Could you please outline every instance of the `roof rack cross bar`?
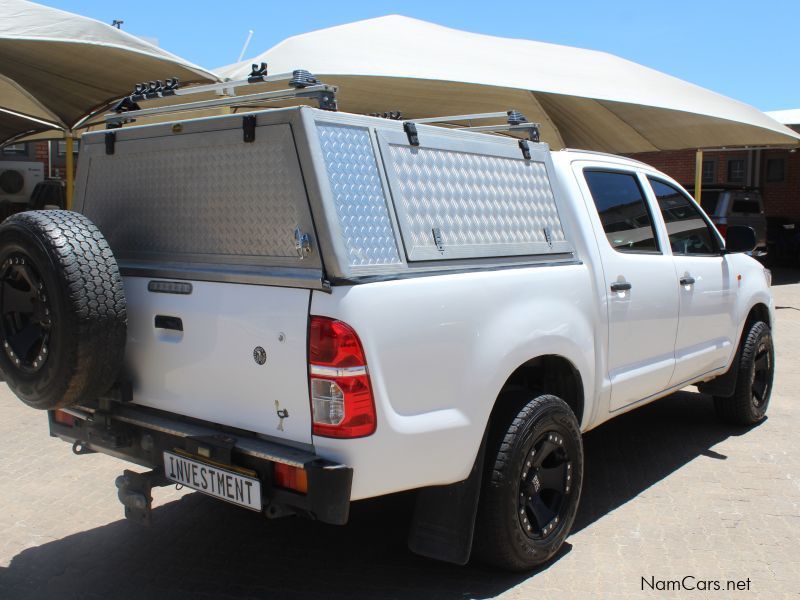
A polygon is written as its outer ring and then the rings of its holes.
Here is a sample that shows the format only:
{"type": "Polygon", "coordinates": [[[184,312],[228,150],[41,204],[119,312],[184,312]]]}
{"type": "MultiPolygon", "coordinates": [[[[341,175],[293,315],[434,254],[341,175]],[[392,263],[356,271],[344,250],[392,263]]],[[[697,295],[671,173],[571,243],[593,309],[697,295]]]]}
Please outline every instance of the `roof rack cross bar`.
{"type": "Polygon", "coordinates": [[[517,124],[493,125],[466,127],[458,130],[462,131],[466,130],[470,131],[490,133],[509,132],[516,132],[527,131],[530,141],[537,143],[540,141],[539,128],[539,124],[535,123],[524,122],[517,124]]]}
{"type": "Polygon", "coordinates": [[[509,113],[509,111],[495,112],[458,115],[434,117],[407,120],[417,124],[423,124],[442,123],[462,121],[482,119],[497,118],[507,117],[509,113]]]}
{"type": "MultiPolygon", "coordinates": [[[[124,99],[115,108],[115,112],[104,115],[107,128],[114,128],[133,121],[138,117],[169,114],[204,109],[223,107],[243,106],[265,102],[273,102],[305,98],[316,99],[321,109],[333,111],[337,110],[336,95],[337,87],[320,83],[309,85],[309,79],[305,79],[306,86],[235,96],[226,96],[219,98],[166,106],[147,108],[142,109],[128,98],[124,99]]],[[[184,95],[190,90],[177,90],[175,95],[184,95]]],[[[209,87],[214,88],[219,88],[216,86],[200,86],[191,90],[197,90],[202,87],[207,91],[209,87]]],[[[291,78],[284,75],[283,81],[291,78]]]]}

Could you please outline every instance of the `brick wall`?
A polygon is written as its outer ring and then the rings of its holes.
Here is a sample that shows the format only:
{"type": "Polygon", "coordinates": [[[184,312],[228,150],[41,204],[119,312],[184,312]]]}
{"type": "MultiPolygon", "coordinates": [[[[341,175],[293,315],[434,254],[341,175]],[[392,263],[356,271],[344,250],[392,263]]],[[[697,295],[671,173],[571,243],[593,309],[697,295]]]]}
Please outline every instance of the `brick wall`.
{"type": "MultiPolygon", "coordinates": [[[[767,216],[786,218],[800,222],[800,151],[792,153],[786,150],[763,150],[761,154],[761,174],[759,187],[763,196],[767,216]],[[784,180],[780,182],[768,182],[766,169],[767,159],[783,158],[785,162],[784,180]]],[[[633,154],[631,157],[651,165],[669,175],[686,187],[693,187],[695,179],[695,165],[696,155],[694,150],[680,150],[633,154]]],[[[716,163],[715,176],[715,184],[726,184],[728,176],[728,161],[732,159],[744,159],[749,169],[748,152],[742,151],[713,152],[709,151],[703,154],[704,161],[712,160],[716,163]]],[[[712,185],[704,182],[704,186],[712,185]]]]}
{"type": "Polygon", "coordinates": [[[761,188],[765,203],[765,209],[768,216],[785,217],[800,222],[800,152],[793,153],[783,150],[762,151],[762,169],[761,188]],[[771,158],[781,158],[785,159],[784,178],[783,182],[771,182],[767,180],[767,160],[771,158]]]}
{"type": "MultiPolygon", "coordinates": [[[[27,143],[27,153],[24,155],[8,155],[0,153],[0,161],[37,161],[42,163],[45,168],[45,176],[48,177],[47,169],[48,159],[47,154],[48,150],[46,141],[38,141],[27,143]]],[[[57,143],[55,140],[52,146],[53,150],[52,165],[52,177],[62,178],[66,178],[65,161],[65,157],[57,154],[57,143]]],[[[77,167],[77,155],[75,162],[77,167]]]]}

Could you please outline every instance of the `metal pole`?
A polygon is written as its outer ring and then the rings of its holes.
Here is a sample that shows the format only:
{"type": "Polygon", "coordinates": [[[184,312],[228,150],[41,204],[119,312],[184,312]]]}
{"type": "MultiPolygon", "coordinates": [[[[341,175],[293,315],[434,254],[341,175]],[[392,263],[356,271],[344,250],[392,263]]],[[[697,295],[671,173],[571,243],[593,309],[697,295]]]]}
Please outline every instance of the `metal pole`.
{"type": "Polygon", "coordinates": [[[698,204],[701,204],[702,188],[702,184],[703,150],[699,149],[696,152],[695,177],[695,182],[694,197],[698,204]]]}
{"type": "Polygon", "coordinates": [[[53,173],[52,164],[52,140],[47,140],[47,178],[53,178],[52,171],[53,173]]]}
{"type": "Polygon", "coordinates": [[[66,150],[66,209],[71,211],[73,203],[74,170],[73,149],[73,143],[74,141],[71,132],[65,132],[66,150]]]}

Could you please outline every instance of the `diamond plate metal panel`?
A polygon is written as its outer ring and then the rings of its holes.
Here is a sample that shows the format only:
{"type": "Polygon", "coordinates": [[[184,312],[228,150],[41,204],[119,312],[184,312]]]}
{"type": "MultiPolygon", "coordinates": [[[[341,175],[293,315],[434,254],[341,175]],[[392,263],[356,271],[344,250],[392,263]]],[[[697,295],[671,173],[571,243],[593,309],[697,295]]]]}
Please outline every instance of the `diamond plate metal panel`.
{"type": "Polygon", "coordinates": [[[570,251],[571,247],[566,240],[544,163],[486,154],[390,143],[389,158],[393,175],[390,179],[394,200],[397,207],[409,260],[531,254],[570,251]],[[437,247],[434,229],[438,229],[441,247],[437,247]]]}
{"type": "Polygon", "coordinates": [[[362,128],[325,123],[317,125],[319,137],[335,207],[347,254],[347,260],[350,266],[400,264],[401,262],[378,168],[369,132],[366,128],[362,128]]]}
{"type": "Polygon", "coordinates": [[[309,222],[307,202],[291,131],[287,124],[258,128],[255,143],[243,143],[241,130],[226,131],[120,142],[114,155],[96,154],[92,156],[83,212],[100,227],[116,255],[122,258],[166,257],[176,260],[210,260],[233,262],[251,256],[251,263],[268,263],[269,258],[298,258],[292,233],[299,224],[309,222]]]}

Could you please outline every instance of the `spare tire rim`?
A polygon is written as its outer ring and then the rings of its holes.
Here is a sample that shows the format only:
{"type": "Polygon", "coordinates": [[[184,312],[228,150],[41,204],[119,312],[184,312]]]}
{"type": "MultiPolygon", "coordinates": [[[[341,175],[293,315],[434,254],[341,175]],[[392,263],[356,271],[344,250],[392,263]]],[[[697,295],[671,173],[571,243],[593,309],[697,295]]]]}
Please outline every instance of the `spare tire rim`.
{"type": "Polygon", "coordinates": [[[52,320],[48,297],[41,278],[26,256],[21,253],[15,253],[8,256],[0,268],[0,326],[3,349],[11,363],[24,372],[34,372],[40,370],[47,360],[52,320]]]}
{"type": "Polygon", "coordinates": [[[751,383],[751,399],[754,407],[759,409],[763,407],[768,399],[772,380],[772,358],[769,344],[763,339],[758,346],[755,355],[751,383]]]}
{"type": "Polygon", "coordinates": [[[550,431],[542,434],[535,440],[525,459],[522,469],[518,500],[518,518],[523,531],[532,539],[542,539],[551,535],[563,521],[567,505],[567,500],[573,485],[573,468],[563,434],[555,431],[550,431]]]}

